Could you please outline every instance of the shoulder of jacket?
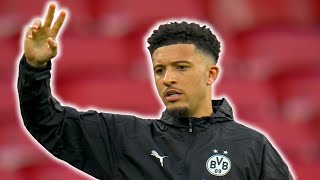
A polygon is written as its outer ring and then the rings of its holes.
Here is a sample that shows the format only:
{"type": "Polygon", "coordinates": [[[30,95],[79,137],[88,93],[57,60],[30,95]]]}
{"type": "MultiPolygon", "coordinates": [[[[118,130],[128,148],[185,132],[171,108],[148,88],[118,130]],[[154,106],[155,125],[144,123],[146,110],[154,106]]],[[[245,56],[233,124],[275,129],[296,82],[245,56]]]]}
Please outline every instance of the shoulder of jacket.
{"type": "Polygon", "coordinates": [[[266,136],[265,136],[263,131],[258,128],[253,126],[253,125],[248,124],[244,124],[233,121],[229,123],[227,123],[231,126],[232,130],[230,133],[234,134],[232,136],[238,137],[240,139],[251,139],[257,141],[265,141],[267,140],[266,136]]]}

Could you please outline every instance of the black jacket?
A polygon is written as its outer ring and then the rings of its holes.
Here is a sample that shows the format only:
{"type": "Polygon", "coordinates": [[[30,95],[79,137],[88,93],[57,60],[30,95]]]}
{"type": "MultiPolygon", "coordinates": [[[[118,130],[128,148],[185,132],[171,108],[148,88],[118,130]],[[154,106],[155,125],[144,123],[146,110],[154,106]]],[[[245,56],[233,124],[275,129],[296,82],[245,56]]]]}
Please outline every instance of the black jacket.
{"type": "Polygon", "coordinates": [[[238,180],[286,180],[293,179],[286,164],[265,136],[258,132],[233,121],[232,109],[225,99],[212,101],[214,113],[211,117],[195,118],[184,118],[176,119],[164,112],[161,119],[142,119],[135,116],[106,113],[99,113],[95,111],[80,112],[73,108],[63,106],[52,96],[50,88],[50,74],[51,64],[45,69],[35,69],[26,63],[25,57],[20,60],[18,86],[21,112],[25,126],[35,139],[53,155],[67,162],[73,166],[99,179],[131,179],[135,180],[148,179],[203,180],[227,179],[238,180]]]}

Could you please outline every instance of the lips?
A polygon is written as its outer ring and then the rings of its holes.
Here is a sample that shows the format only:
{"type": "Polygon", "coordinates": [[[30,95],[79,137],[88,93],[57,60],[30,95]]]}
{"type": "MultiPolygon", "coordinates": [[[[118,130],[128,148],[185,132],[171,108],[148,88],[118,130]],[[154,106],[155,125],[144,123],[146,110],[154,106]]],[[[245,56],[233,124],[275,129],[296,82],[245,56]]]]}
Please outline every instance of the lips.
{"type": "Polygon", "coordinates": [[[179,100],[181,98],[182,92],[179,90],[171,88],[172,89],[168,89],[164,92],[165,98],[167,101],[172,102],[179,100]]]}

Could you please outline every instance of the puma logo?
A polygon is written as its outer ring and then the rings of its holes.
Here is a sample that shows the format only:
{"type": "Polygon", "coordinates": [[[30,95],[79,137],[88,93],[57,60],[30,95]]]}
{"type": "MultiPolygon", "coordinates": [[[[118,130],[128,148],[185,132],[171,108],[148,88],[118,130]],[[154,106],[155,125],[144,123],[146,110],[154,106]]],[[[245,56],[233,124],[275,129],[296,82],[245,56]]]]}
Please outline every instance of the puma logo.
{"type": "Polygon", "coordinates": [[[152,156],[154,156],[159,159],[160,162],[162,167],[163,167],[163,161],[165,157],[169,157],[167,156],[161,156],[158,154],[159,153],[154,150],[152,150],[151,153],[152,156]]]}

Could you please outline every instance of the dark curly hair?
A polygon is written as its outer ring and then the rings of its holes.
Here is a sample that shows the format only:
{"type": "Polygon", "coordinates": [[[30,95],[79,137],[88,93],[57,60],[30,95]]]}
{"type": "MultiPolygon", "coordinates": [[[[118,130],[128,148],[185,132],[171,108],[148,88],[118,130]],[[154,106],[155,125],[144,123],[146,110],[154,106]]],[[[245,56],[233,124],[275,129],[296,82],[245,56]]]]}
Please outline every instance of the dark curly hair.
{"type": "Polygon", "coordinates": [[[151,56],[157,48],[168,45],[176,44],[180,43],[193,44],[199,49],[215,58],[215,63],[217,63],[219,56],[221,46],[215,35],[211,31],[210,29],[205,26],[201,26],[195,23],[188,23],[184,21],[180,23],[176,22],[172,22],[168,24],[163,24],[159,26],[158,30],[154,30],[151,36],[146,40],[149,44],[148,48],[151,56]]]}

